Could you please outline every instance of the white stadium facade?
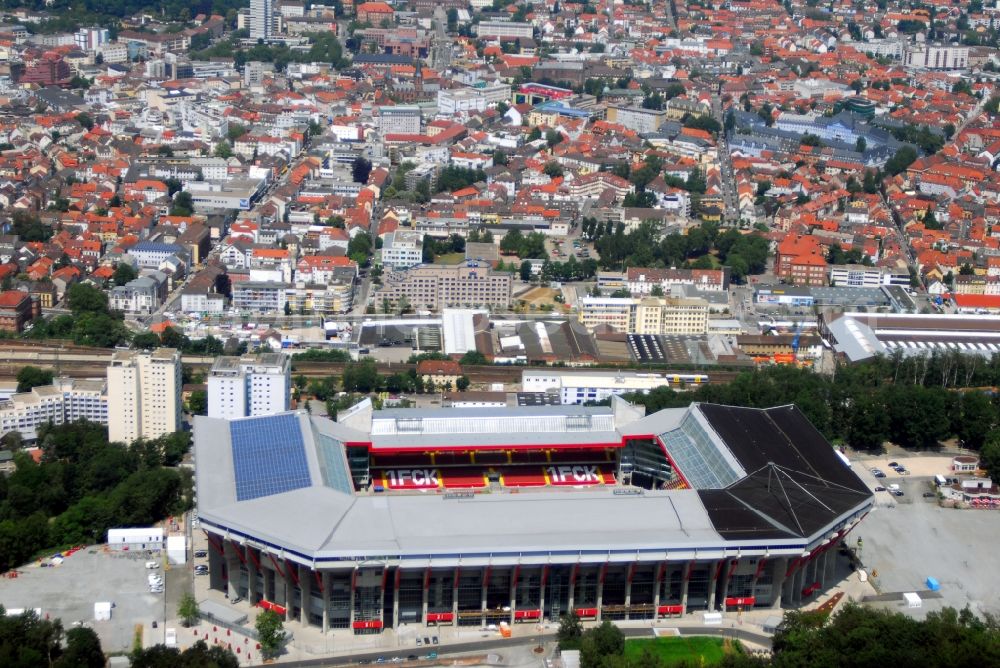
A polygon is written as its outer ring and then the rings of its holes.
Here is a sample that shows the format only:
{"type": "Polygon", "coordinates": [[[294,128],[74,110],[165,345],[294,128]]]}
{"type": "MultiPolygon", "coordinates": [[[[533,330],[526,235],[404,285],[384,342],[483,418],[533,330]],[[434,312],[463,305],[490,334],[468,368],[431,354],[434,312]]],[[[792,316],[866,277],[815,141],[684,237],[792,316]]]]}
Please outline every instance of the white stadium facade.
{"type": "Polygon", "coordinates": [[[373,410],[368,399],[333,420],[297,413],[232,420],[199,417],[195,424],[198,518],[209,539],[210,586],[276,611],[304,625],[369,634],[402,624],[459,625],[535,622],[575,611],[582,619],[650,619],[693,611],[798,605],[828,586],[838,544],[874,504],[870,490],[794,405],[757,410],[700,403],[650,414],[615,396],[610,407],[552,406],[506,408],[373,410]]]}

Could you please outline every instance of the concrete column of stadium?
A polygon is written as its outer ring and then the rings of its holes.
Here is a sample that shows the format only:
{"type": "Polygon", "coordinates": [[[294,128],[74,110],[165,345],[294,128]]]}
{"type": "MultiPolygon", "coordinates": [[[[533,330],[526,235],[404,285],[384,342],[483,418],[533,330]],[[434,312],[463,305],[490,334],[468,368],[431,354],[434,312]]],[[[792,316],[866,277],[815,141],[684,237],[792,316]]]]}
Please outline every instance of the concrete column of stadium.
{"type": "Polygon", "coordinates": [[[653,601],[654,621],[658,616],[658,611],[660,603],[660,591],[662,586],[662,582],[665,569],[665,564],[657,563],[654,568],[654,578],[653,601]]]}
{"type": "Polygon", "coordinates": [[[539,598],[539,606],[540,614],[544,617],[545,606],[546,588],[547,583],[546,580],[548,573],[549,566],[546,565],[542,567],[540,579],[539,598]]]}
{"type": "Polygon", "coordinates": [[[291,566],[286,562],[285,568],[283,574],[284,587],[285,609],[285,622],[293,621],[293,606],[294,584],[291,575],[291,566]]]}
{"type": "Polygon", "coordinates": [[[716,608],[716,591],[718,587],[718,580],[722,566],[724,560],[718,560],[714,562],[711,562],[709,570],[710,576],[708,591],[707,609],[713,612],[716,608]]]}
{"type": "Polygon", "coordinates": [[[599,569],[598,574],[596,590],[596,609],[597,613],[595,618],[597,622],[602,622],[603,596],[603,590],[607,567],[606,563],[599,569]]]}
{"type": "Polygon", "coordinates": [[[727,559],[724,569],[724,577],[721,586],[721,603],[720,607],[725,612],[727,608],[726,599],[728,598],[729,584],[738,566],[738,560],[733,560],[727,559]]]}
{"type": "MultiPolygon", "coordinates": [[[[480,610],[482,614],[481,624],[485,626],[485,615],[487,608],[487,604],[488,596],[487,598],[488,579],[484,576],[481,580],[481,589],[480,610]]],[[[483,573],[489,573],[489,566],[485,572],[483,573]]]]}
{"type": "Polygon", "coordinates": [[[784,591],[785,575],[788,565],[788,561],[787,557],[779,557],[772,561],[771,566],[773,570],[772,579],[772,592],[774,592],[771,607],[774,609],[780,609],[784,591]]]}
{"type": "Polygon", "coordinates": [[[244,550],[247,558],[246,563],[248,574],[247,599],[250,605],[255,605],[259,599],[255,597],[260,593],[257,590],[257,577],[259,573],[254,559],[250,552],[254,549],[247,545],[244,550]]]}
{"type": "MultiPolygon", "coordinates": [[[[635,564],[629,564],[626,568],[626,578],[624,598],[624,604],[626,609],[630,609],[631,603],[631,587],[635,569],[636,568],[635,564]]],[[[654,610],[654,616],[655,614],[655,608],[654,610]]]]}
{"type": "Polygon", "coordinates": [[[684,566],[682,572],[681,598],[682,614],[687,614],[689,580],[691,575],[692,564],[689,560],[684,566]]]}
{"type": "Polygon", "coordinates": [[[321,572],[321,592],[323,604],[322,617],[322,630],[325,635],[329,630],[329,617],[330,595],[330,590],[331,582],[327,572],[321,572]]]}
{"type": "Polygon", "coordinates": [[[304,628],[309,626],[308,616],[311,605],[312,592],[311,570],[303,566],[289,564],[292,567],[297,568],[300,594],[300,623],[304,628]]]}
{"type": "Polygon", "coordinates": [[[400,570],[397,568],[395,575],[395,581],[393,589],[393,602],[392,625],[393,629],[398,629],[399,623],[399,591],[401,579],[400,578],[400,570]]]}
{"type": "MultiPolygon", "coordinates": [[[[512,575],[510,582],[510,617],[512,622],[516,618],[517,600],[517,578],[512,575]]],[[[519,575],[519,570],[516,566],[513,573],[519,575]]]]}
{"type": "Polygon", "coordinates": [[[356,567],[350,580],[349,621],[349,627],[352,628],[355,621],[355,609],[356,587],[356,582],[358,573],[358,569],[356,567]]]}
{"type": "Polygon", "coordinates": [[[236,598],[239,594],[238,590],[240,569],[240,560],[237,554],[237,547],[230,542],[225,543],[226,563],[226,568],[228,577],[227,586],[227,592],[230,599],[236,598]]]}
{"type": "Polygon", "coordinates": [[[428,566],[424,574],[422,588],[421,618],[426,626],[429,606],[430,570],[428,566]]]}

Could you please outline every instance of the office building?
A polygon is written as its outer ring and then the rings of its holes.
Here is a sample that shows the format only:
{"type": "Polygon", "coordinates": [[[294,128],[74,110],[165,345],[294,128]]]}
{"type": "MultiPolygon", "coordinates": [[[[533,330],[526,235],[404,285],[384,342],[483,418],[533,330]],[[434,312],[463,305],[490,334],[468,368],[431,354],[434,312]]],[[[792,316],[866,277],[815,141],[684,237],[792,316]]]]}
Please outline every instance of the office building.
{"type": "Polygon", "coordinates": [[[241,357],[218,357],[212,367],[207,380],[208,390],[208,416],[229,419],[246,417],[270,415],[288,410],[291,390],[290,359],[283,353],[266,353],[258,355],[245,355],[241,357]]]}
{"type": "Polygon", "coordinates": [[[656,132],[667,119],[667,112],[662,110],[654,110],[637,107],[627,107],[615,105],[608,105],[606,113],[607,122],[621,125],[638,133],[643,134],[656,132]]]}
{"type": "Polygon", "coordinates": [[[421,264],[423,260],[423,233],[418,231],[396,230],[385,235],[381,252],[381,263],[387,270],[402,270],[421,264]]]}
{"type": "Polygon", "coordinates": [[[75,380],[71,378],[61,377],[55,379],[51,385],[39,386],[28,392],[14,394],[8,399],[0,403],[0,435],[16,431],[26,440],[34,440],[37,436],[37,428],[44,423],[62,424],[82,419],[101,424],[108,424],[108,401],[105,380],[75,380]]]}
{"type": "Polygon", "coordinates": [[[384,106],[378,108],[378,130],[382,135],[393,134],[407,134],[416,135],[421,133],[421,112],[418,106],[384,106]]]}
{"type": "Polygon", "coordinates": [[[590,330],[600,325],[610,326],[619,331],[634,334],[669,334],[698,335],[707,333],[709,305],[706,300],[699,298],[656,297],[634,298],[586,297],[581,300],[579,321],[590,330]]]}
{"type": "Polygon", "coordinates": [[[554,394],[558,396],[561,404],[583,404],[587,402],[598,402],[606,400],[612,396],[633,393],[647,393],[659,387],[665,387],[693,389],[708,381],[708,375],[699,373],[669,374],[626,371],[598,371],[594,370],[578,371],[561,370],[553,368],[522,370],[522,391],[528,393],[554,394]]]}
{"type": "Polygon", "coordinates": [[[644,409],[613,396],[610,407],[558,406],[373,410],[370,399],[338,414],[336,422],[301,412],[232,420],[196,417],[194,436],[199,521],[209,540],[207,586],[280,614],[287,623],[324,633],[337,628],[365,636],[391,629],[447,625],[473,630],[502,623],[535,625],[571,612],[586,620],[627,620],[644,622],[703,611],[797,608],[838,580],[837,553],[849,532],[874,505],[873,493],[794,405],[760,409],[698,404],[646,414],[644,409]]]}
{"type": "Polygon", "coordinates": [[[108,424],[110,440],[130,443],[139,438],[153,439],[177,431],[181,428],[182,399],[181,356],[176,349],[160,348],[151,352],[115,350],[107,370],[108,424]]]}
{"type": "Polygon", "coordinates": [[[380,309],[386,300],[391,308],[398,307],[402,298],[413,309],[434,311],[447,307],[496,307],[509,308],[511,300],[512,280],[511,274],[504,272],[494,272],[489,266],[480,266],[474,261],[462,265],[450,266],[436,265],[415,267],[403,272],[392,272],[385,275],[383,285],[376,291],[374,303],[380,309]]]}
{"type": "Polygon", "coordinates": [[[969,64],[969,47],[955,44],[929,43],[917,43],[907,45],[904,55],[904,64],[909,67],[922,69],[945,70],[954,70],[967,68],[969,64]]]}
{"type": "Polygon", "coordinates": [[[478,38],[486,40],[494,39],[499,40],[512,40],[520,38],[532,38],[534,33],[533,27],[531,23],[524,22],[502,21],[481,21],[475,26],[478,38]]]}

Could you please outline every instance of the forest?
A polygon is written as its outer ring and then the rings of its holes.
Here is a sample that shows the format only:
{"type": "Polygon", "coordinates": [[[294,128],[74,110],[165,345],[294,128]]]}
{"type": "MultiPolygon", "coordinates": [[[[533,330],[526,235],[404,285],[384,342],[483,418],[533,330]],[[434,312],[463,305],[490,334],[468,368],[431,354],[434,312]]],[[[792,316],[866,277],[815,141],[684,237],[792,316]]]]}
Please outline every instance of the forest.
{"type": "Polygon", "coordinates": [[[149,525],[190,508],[193,491],[190,473],[174,468],[190,448],[190,433],[178,432],[153,440],[138,440],[130,446],[108,441],[107,428],[95,423],[80,421],[59,425],[46,425],[39,428],[38,442],[43,455],[38,463],[25,451],[15,451],[15,471],[7,477],[0,476],[0,572],[21,565],[43,550],[65,546],[104,542],[108,528],[149,525]]]}
{"type": "Polygon", "coordinates": [[[795,403],[820,431],[833,442],[846,443],[857,449],[879,450],[887,440],[907,448],[923,449],[936,447],[942,441],[955,437],[966,447],[977,451],[990,442],[1000,442],[998,405],[992,391],[1000,382],[1000,355],[988,360],[975,355],[964,355],[957,352],[908,357],[900,355],[877,357],[871,361],[854,365],[839,365],[832,377],[790,366],[770,366],[742,372],[731,383],[701,386],[687,393],[661,387],[646,395],[630,395],[632,400],[646,406],[647,412],[701,402],[753,407],[765,407],[795,403]]]}

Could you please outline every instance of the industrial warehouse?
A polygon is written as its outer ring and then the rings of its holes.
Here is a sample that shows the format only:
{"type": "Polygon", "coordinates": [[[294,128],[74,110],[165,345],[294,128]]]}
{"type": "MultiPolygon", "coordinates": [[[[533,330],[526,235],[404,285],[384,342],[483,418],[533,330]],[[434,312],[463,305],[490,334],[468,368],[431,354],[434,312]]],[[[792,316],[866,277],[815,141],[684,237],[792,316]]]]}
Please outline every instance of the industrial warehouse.
{"type": "Polygon", "coordinates": [[[872,493],[795,406],[755,409],[702,404],[652,413],[614,396],[610,407],[554,406],[375,410],[367,399],[332,420],[296,413],[232,420],[199,417],[194,425],[199,519],[209,538],[210,586],[310,626],[369,634],[406,624],[477,626],[551,620],[572,611],[584,619],[652,619],[689,612],[799,605],[828,586],[837,546],[872,506],[872,493]]]}

